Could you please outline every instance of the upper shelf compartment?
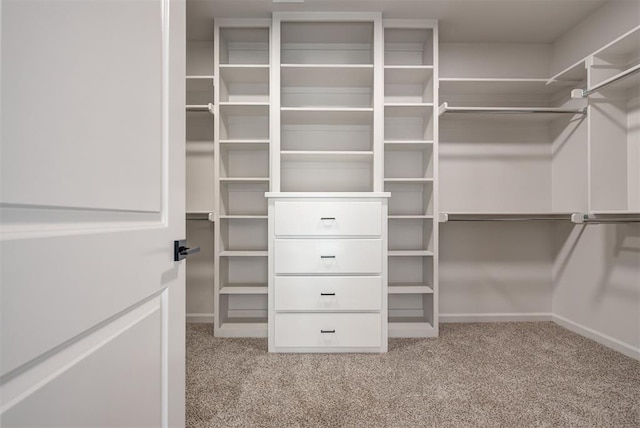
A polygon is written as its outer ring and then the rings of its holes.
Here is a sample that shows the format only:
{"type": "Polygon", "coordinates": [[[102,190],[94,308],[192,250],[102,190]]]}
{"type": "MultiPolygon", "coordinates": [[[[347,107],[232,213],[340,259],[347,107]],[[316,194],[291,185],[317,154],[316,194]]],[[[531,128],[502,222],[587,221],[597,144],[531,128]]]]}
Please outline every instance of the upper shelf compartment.
{"type": "Polygon", "coordinates": [[[220,64],[269,64],[269,28],[224,28],[220,30],[220,47],[219,60],[220,64]]]}
{"type": "Polygon", "coordinates": [[[373,64],[373,23],[369,22],[283,22],[281,26],[281,64],[373,64]]]}
{"type": "MultiPolygon", "coordinates": [[[[593,57],[593,62],[589,70],[589,89],[594,88],[607,81],[636,67],[640,64],[640,26],[636,28],[596,52],[593,57]]],[[[619,89],[626,89],[622,86],[618,86],[619,89]]],[[[621,78],[620,82],[624,83],[621,78]]]]}
{"type": "Polygon", "coordinates": [[[433,66],[433,31],[429,29],[388,28],[384,30],[385,56],[384,62],[386,66],[394,65],[433,66]]]}

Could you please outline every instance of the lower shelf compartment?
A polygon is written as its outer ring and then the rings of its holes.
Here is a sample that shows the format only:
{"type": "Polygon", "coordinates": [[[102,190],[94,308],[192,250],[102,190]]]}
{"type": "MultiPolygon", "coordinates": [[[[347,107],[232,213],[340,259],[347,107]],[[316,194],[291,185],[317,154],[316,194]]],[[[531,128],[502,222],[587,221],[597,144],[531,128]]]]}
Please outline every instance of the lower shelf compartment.
{"type": "Polygon", "coordinates": [[[218,329],[214,329],[214,337],[235,338],[264,338],[268,337],[268,325],[266,319],[234,319],[230,322],[223,322],[218,329]]]}
{"type": "Polygon", "coordinates": [[[389,318],[388,333],[389,338],[425,338],[436,337],[438,336],[438,332],[430,322],[415,322],[413,318],[389,318]]]}

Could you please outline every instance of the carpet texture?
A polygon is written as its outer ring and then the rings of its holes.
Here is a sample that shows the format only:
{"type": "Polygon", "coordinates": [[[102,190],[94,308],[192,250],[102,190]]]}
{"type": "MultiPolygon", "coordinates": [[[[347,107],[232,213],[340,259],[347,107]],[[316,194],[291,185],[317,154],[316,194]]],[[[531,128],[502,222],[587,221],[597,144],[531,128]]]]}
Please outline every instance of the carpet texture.
{"type": "Polygon", "coordinates": [[[565,427],[640,427],[640,363],[549,322],[542,323],[443,324],[439,339],[390,339],[388,354],[268,354],[266,339],[229,339],[213,338],[210,324],[190,324],[187,328],[187,426],[191,428],[212,427],[492,427],[560,426],[565,427]]]}

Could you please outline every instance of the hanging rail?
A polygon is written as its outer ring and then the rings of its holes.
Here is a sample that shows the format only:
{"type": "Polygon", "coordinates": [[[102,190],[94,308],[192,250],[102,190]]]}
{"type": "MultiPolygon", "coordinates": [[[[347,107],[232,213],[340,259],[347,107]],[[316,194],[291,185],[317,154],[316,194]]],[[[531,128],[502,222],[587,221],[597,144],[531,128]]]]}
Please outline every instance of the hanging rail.
{"type": "Polygon", "coordinates": [[[508,114],[552,113],[553,114],[579,114],[583,115],[587,112],[586,108],[575,109],[544,107],[449,107],[447,102],[444,102],[439,108],[439,115],[446,113],[485,113],[508,114]]]}
{"type": "Polygon", "coordinates": [[[213,115],[214,113],[214,105],[210,103],[206,105],[187,105],[186,107],[186,111],[197,112],[208,112],[213,115]]]}
{"type": "Polygon", "coordinates": [[[528,222],[533,221],[570,221],[575,224],[593,224],[626,223],[640,223],[640,216],[634,215],[616,215],[616,217],[603,217],[600,215],[591,215],[584,213],[565,213],[557,214],[551,213],[529,214],[507,214],[493,213],[489,214],[475,213],[439,213],[439,223],[454,222],[513,222],[524,221],[528,222]]]}
{"type": "Polygon", "coordinates": [[[584,98],[608,86],[639,72],[640,72],[640,64],[638,64],[596,85],[589,89],[576,89],[571,92],[571,97],[575,99],[578,98],[584,98]]]}
{"type": "Polygon", "coordinates": [[[214,213],[210,212],[187,212],[186,215],[186,220],[206,220],[212,222],[214,222],[214,213]]]}
{"type": "Polygon", "coordinates": [[[582,214],[560,213],[562,214],[546,213],[534,214],[530,213],[524,214],[518,214],[514,213],[510,214],[490,213],[485,214],[479,213],[440,213],[439,218],[439,222],[443,223],[448,222],[497,222],[530,221],[573,221],[573,216],[576,215],[582,216],[582,214]]]}

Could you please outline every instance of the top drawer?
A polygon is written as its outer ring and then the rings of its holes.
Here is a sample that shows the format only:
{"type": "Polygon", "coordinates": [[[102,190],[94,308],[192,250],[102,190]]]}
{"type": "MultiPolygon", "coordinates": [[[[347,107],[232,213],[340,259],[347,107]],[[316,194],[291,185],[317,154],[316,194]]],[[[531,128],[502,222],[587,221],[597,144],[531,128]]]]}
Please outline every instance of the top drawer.
{"type": "Polygon", "coordinates": [[[331,202],[327,201],[275,201],[275,236],[380,236],[382,232],[382,224],[381,201],[368,201],[364,202],[348,201],[331,202]]]}

